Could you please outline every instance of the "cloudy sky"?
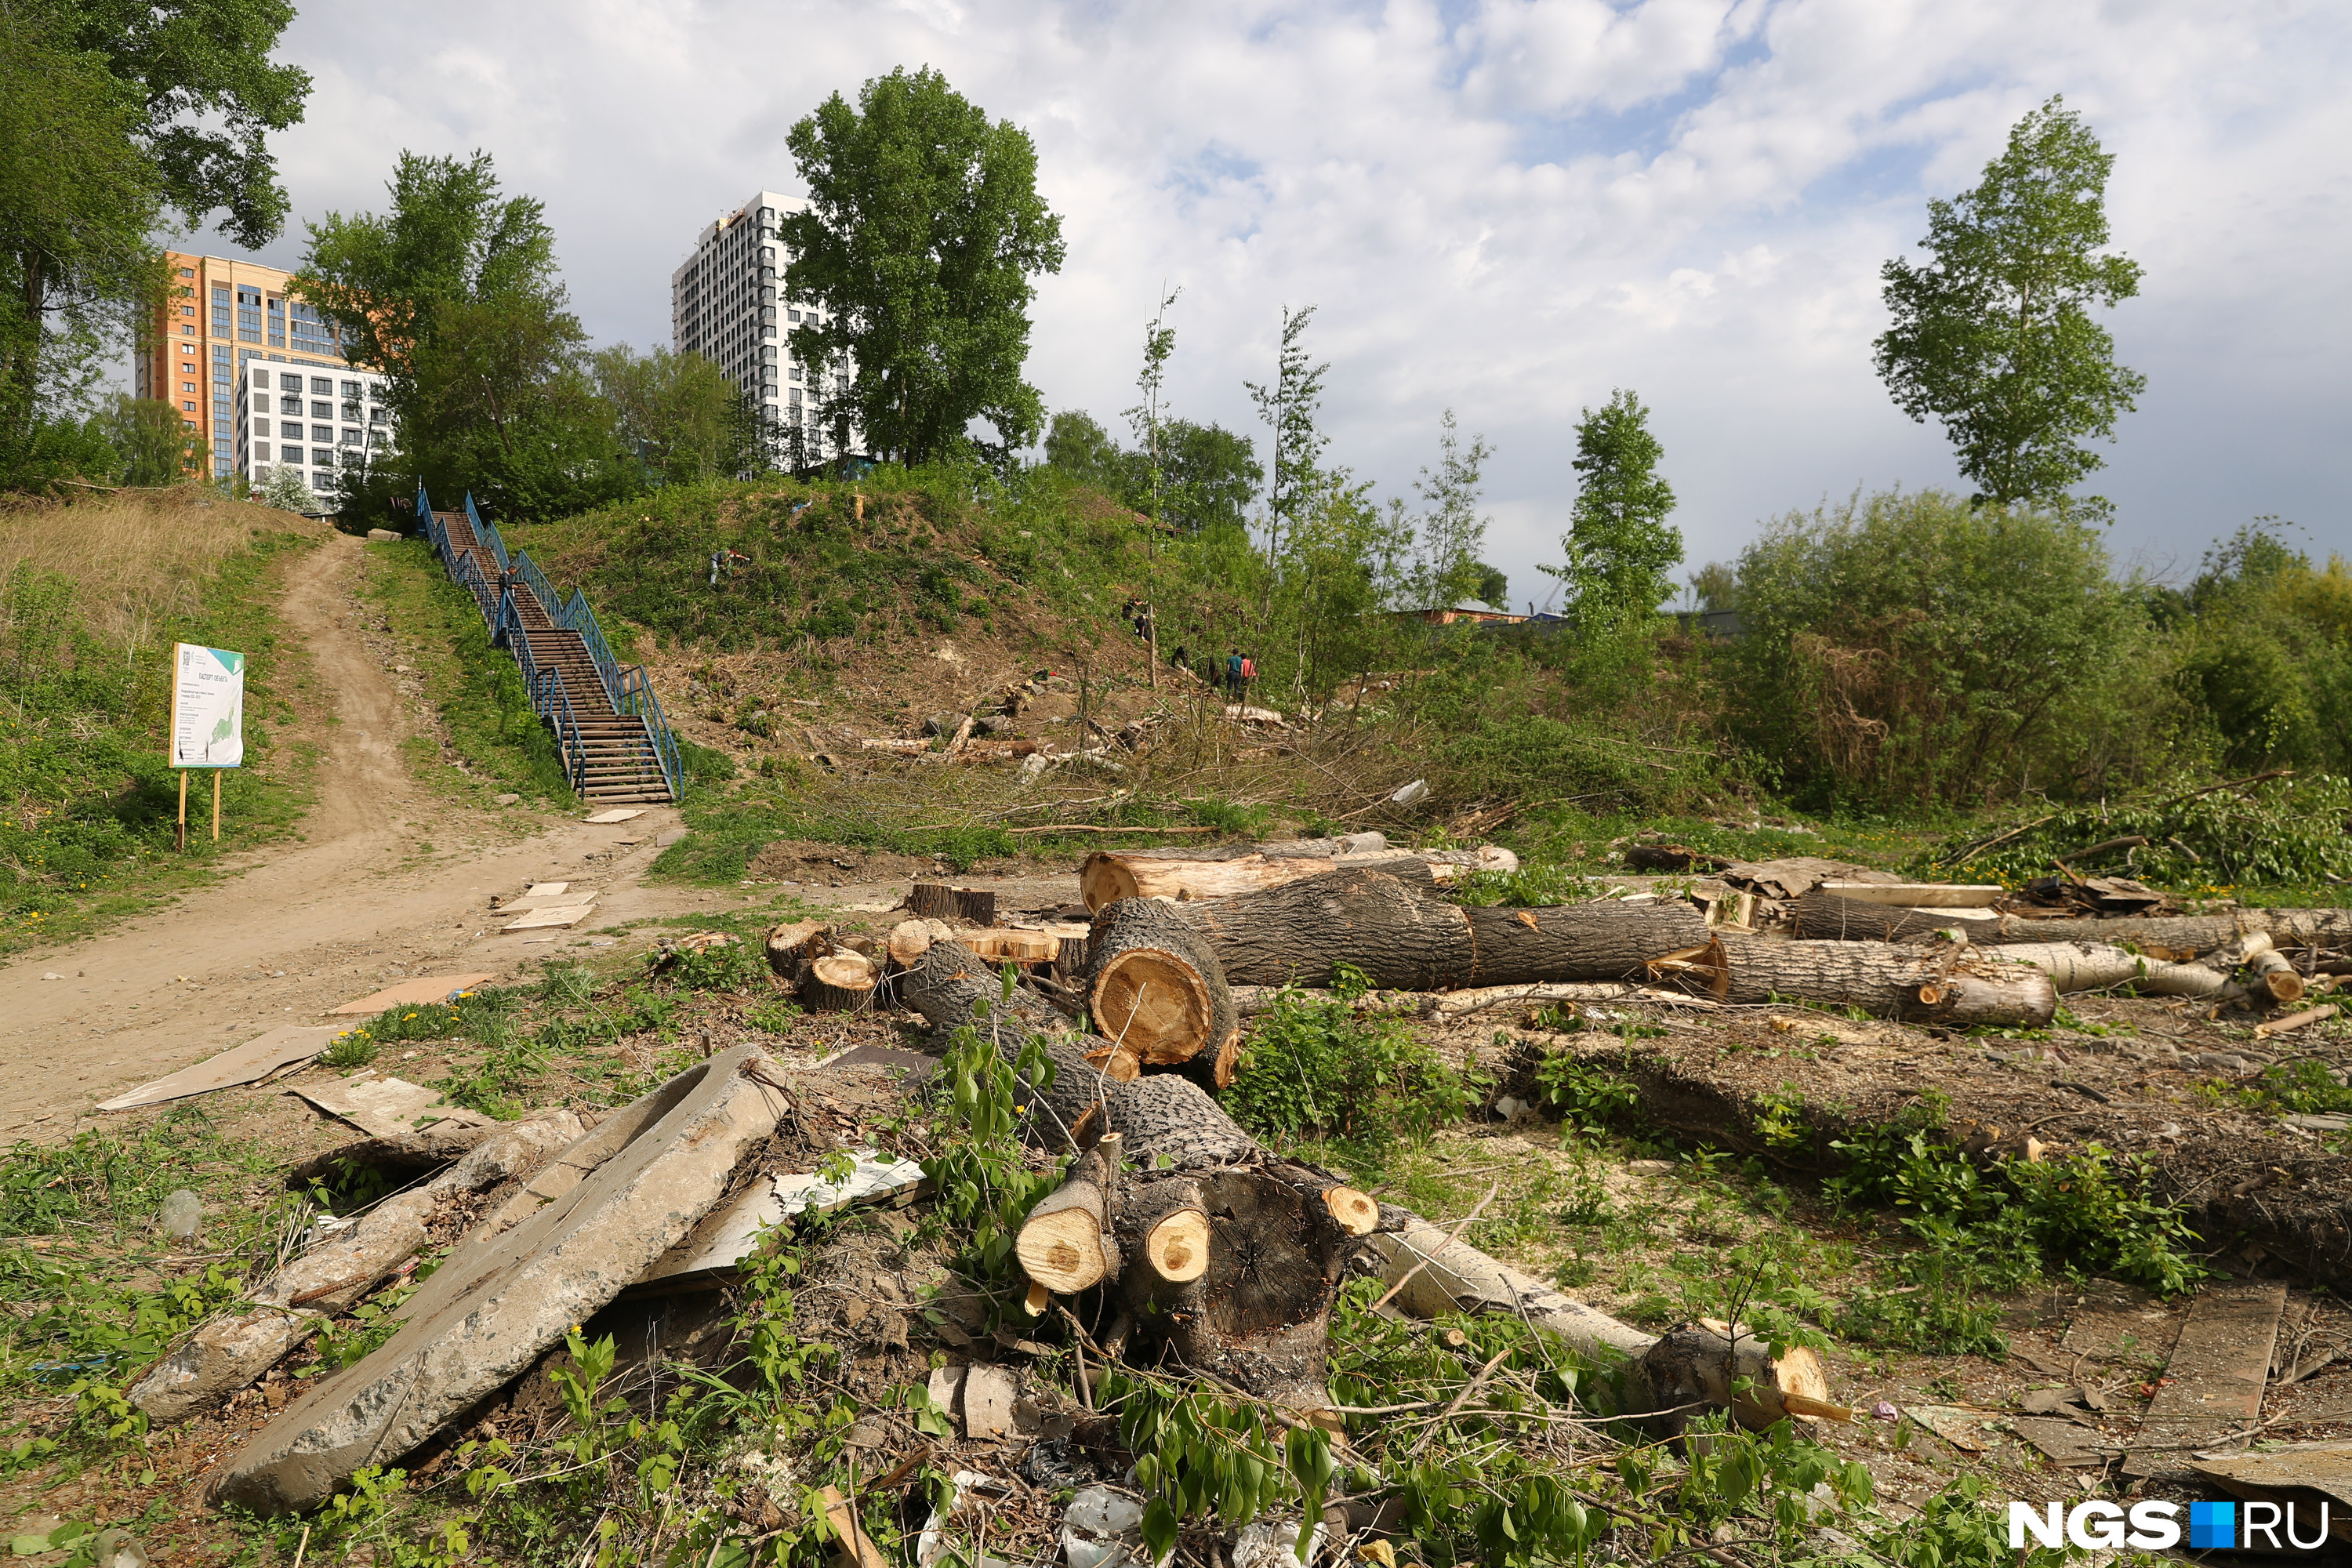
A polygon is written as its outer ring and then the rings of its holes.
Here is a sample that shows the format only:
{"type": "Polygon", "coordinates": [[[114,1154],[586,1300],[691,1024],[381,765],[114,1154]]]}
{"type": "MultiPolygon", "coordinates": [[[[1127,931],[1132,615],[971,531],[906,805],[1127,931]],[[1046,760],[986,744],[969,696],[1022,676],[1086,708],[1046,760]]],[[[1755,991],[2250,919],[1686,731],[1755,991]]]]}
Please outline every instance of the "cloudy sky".
{"type": "MultiPolygon", "coordinates": [[[[1921,238],[1926,199],[1970,185],[2021,113],[2061,92],[2118,156],[2109,202],[2117,247],[2145,266],[2144,293],[2108,318],[2123,359],[2149,378],[2095,487],[2117,501],[2116,553],[2158,570],[2190,568],[2210,539],[2264,512],[2294,520],[2314,547],[2350,550],[2352,314],[2344,282],[2352,224],[2352,7],[2295,0],[1486,0],[1482,3],[1094,5],[1045,0],[770,5],[640,0],[413,0],[398,7],[310,5],[280,51],[317,77],[307,121],[278,142],[297,217],[378,207],[396,153],[491,151],[509,186],[546,200],[577,307],[600,342],[666,340],[668,276],[702,226],[761,187],[798,192],[784,132],[826,95],[900,66],[934,65],[964,94],[1034,137],[1045,195],[1065,219],[1068,262],[1039,289],[1030,373],[1052,408],[1086,407],[1108,423],[1130,400],[1143,321],[1162,281],[1179,287],[1176,412],[1246,428],[1244,381],[1269,375],[1283,303],[1318,305],[1310,346],[1328,363],[1330,456],[1394,492],[1431,460],[1444,408],[1492,442],[1490,549],[1521,600],[1542,594],[1573,489],[1571,426],[1580,408],[1630,385],[1653,407],[1692,563],[1734,555],[1762,518],[1866,488],[1956,483],[1942,435],[1897,413],[1870,367],[1881,263],[1921,238]]],[[[290,266],[301,250],[299,221],[263,258],[290,266]]]]}

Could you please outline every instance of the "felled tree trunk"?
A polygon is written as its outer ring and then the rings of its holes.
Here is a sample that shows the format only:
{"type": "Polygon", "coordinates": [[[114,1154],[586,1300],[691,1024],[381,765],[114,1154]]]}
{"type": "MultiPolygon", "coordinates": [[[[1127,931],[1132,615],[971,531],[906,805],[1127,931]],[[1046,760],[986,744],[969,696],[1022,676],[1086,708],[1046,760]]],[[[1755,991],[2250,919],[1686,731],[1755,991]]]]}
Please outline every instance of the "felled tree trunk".
{"type": "Polygon", "coordinates": [[[1853,941],[1906,942],[1956,927],[1967,932],[1991,922],[1964,920],[1953,915],[1931,915],[1908,909],[1867,902],[1818,890],[1801,895],[1795,910],[1798,938],[1809,941],[1853,941]]]}
{"type": "Polygon", "coordinates": [[[1164,898],[1183,901],[1227,899],[1346,869],[1370,868],[1391,871],[1419,868],[1438,881],[1451,881],[1474,869],[1515,870],[1517,856],[1491,846],[1465,851],[1377,851],[1370,854],[1332,856],[1274,853],[1239,847],[1224,852],[1171,851],[1098,852],[1088,857],[1080,869],[1081,894],[1091,911],[1125,898],[1164,898]]]}
{"type": "Polygon", "coordinates": [[[1223,968],[1208,943],[1165,902],[1129,899],[1108,905],[1097,914],[1087,944],[1087,992],[1092,1020],[1100,1035],[1116,1042],[1118,1058],[1142,1066],[1176,1067],[1212,1092],[1231,1083],[1237,1057],[1239,1022],[1223,968]]]}
{"type": "MultiPolygon", "coordinates": [[[[1049,1150],[1099,1150],[1109,1134],[1130,1173],[1111,1174],[1107,1153],[1031,1214],[1048,1222],[1033,1249],[1047,1258],[1046,1289],[1054,1266],[1077,1264],[1068,1279],[1087,1278],[1088,1248],[1098,1249],[1103,1269],[1089,1284],[1112,1319],[1105,1346],[1131,1358],[1157,1351],[1311,1418],[1330,1404],[1324,1384],[1329,1310],[1347,1259],[1365,1246],[1390,1258],[1392,1280],[1423,1258],[1432,1260],[1418,1289],[1409,1280],[1399,1300],[1424,1317],[1463,1309],[1527,1314],[1603,1360],[1630,1357],[1627,1404],[1631,1414],[1657,1409],[1645,1354],[1659,1342],[1511,1269],[1402,1210],[1387,1210],[1329,1174],[1274,1156],[1193,1083],[1170,1073],[1118,1082],[1087,1061],[1083,1036],[1044,1036],[1057,1072],[1050,1088],[1029,1085],[1033,1107],[1025,1131],[1049,1150]],[[1048,1254],[1057,1234],[1073,1256],[1048,1254]]],[[[905,979],[905,1000],[940,1030],[974,1026],[1012,1062],[1049,1009],[1002,999],[999,982],[977,958],[946,941],[934,943],[905,979]]],[[[1778,1394],[1819,1389],[1819,1366],[1801,1352],[1776,1363],[1746,1335],[1714,1375],[1702,1376],[1696,1401],[1731,1408],[1734,1383],[1746,1378],[1757,1392],[1736,1410],[1740,1419],[1760,1426],[1786,1412],[1778,1394]]],[[[1686,1352],[1678,1349],[1674,1377],[1696,1376],[1686,1352]]]]}
{"type": "Polygon", "coordinates": [[[2048,973],[2029,965],[2001,963],[1965,946],[1939,952],[1872,942],[1780,942],[1722,933],[1719,955],[1693,956],[1672,964],[1677,983],[1736,1004],[1765,1003],[1776,997],[1856,1005],[1876,1016],[1961,1028],[1979,1025],[2042,1027],[2054,1016],[2057,993],[2048,973]]]}
{"type": "Polygon", "coordinates": [[[2031,965],[2050,974],[2057,993],[2063,994],[2129,984],[2141,994],[2223,999],[2244,994],[2227,973],[2201,965],[2173,963],[2133,953],[2118,947],[2085,942],[2010,944],[1991,950],[2007,962],[2031,965]]]}
{"type": "Polygon", "coordinates": [[[1341,963],[1363,972],[1376,987],[1435,991],[1540,982],[1598,982],[1645,977],[1645,962],[1708,941],[1704,915],[1685,903],[1600,904],[1530,909],[1465,909],[1430,896],[1425,881],[1360,868],[1212,903],[1179,906],[1180,916],[1206,938],[1231,984],[1328,985],[1341,963]]]}
{"type": "Polygon", "coordinates": [[[1968,928],[1971,942],[1978,945],[2077,941],[2131,946],[2149,955],[2179,961],[2200,957],[2252,932],[2268,934],[2276,947],[2342,947],[2352,942],[2352,909],[2248,909],[2220,915],[2102,919],[2043,920],[2004,915],[1994,921],[1972,922],[1968,928]]]}
{"type": "Polygon", "coordinates": [[[1408,1211],[1386,1208],[1386,1227],[1368,1238],[1402,1309],[1426,1320],[1459,1311],[1517,1317],[1554,1332],[1617,1382],[1624,1413],[1658,1412],[1651,1423],[1669,1435],[1679,1432],[1696,1407],[1728,1408],[1742,1424],[1759,1429],[1800,1410],[1791,1409],[1783,1398],[1826,1399],[1826,1379],[1817,1356],[1800,1347],[1777,1359],[1751,1334],[1742,1334],[1737,1346],[1709,1325],[1691,1324],[1661,1339],[1626,1325],[1496,1259],[1408,1211]],[[1748,1390],[1735,1400],[1735,1386],[1748,1390]]]}

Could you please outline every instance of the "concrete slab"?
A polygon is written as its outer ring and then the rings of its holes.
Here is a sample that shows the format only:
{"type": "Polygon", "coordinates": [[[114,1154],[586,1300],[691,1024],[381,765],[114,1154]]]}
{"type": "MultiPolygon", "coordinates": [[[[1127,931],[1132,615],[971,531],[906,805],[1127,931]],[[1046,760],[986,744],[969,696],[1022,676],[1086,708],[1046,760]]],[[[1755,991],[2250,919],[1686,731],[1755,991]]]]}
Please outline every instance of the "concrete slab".
{"type": "Polygon", "coordinates": [[[478,1126],[492,1120],[474,1111],[446,1103],[439,1091],[394,1078],[369,1074],[288,1091],[320,1110],[378,1137],[392,1136],[445,1121],[478,1126]]]}
{"type": "Polygon", "coordinates": [[[919,1194],[925,1180],[919,1164],[883,1158],[871,1149],[855,1151],[856,1165],[841,1184],[827,1183],[815,1173],[788,1173],[768,1177],[711,1211],[679,1245],[669,1251],[640,1278],[639,1287],[694,1275],[733,1270],[756,1249],[761,1234],[803,1214],[825,1214],[860,1205],[905,1204],[919,1194]]]}
{"type": "Polygon", "coordinates": [[[606,1154],[572,1185],[509,1231],[470,1237],[408,1300],[404,1325],[393,1340],[356,1365],[325,1378],[284,1410],[221,1468],[211,1487],[214,1499],[274,1514],[314,1507],[360,1464],[396,1462],[522,1372],[573,1324],[584,1322],[684,1237],[725,1193],[737,1163],[772,1133],[786,1103],[778,1069],[759,1047],[742,1046],[699,1064],[613,1119],[626,1135],[609,1139],[602,1126],[551,1164],[573,1169],[592,1152],[606,1154]]]}
{"type": "Polygon", "coordinates": [[[2268,1452],[2192,1458],[2187,1468],[2236,1497],[2255,1500],[2304,1502],[2297,1528],[2306,1536],[2316,1533],[2311,1521],[2325,1505],[2328,1531],[2340,1542],[2352,1542],[2352,1441],[2324,1441],[2283,1446],[2268,1452]]]}
{"type": "Polygon", "coordinates": [[[614,824],[627,822],[645,815],[645,810],[638,808],[615,808],[603,811],[589,816],[582,820],[591,824],[614,824]]]}
{"type": "Polygon", "coordinates": [[[506,932],[553,929],[567,929],[583,921],[595,912],[593,904],[581,904],[564,907],[541,909],[527,914],[499,928],[506,932]]]}
{"type": "Polygon", "coordinates": [[[396,1006],[444,1002],[454,993],[468,990],[495,977],[491,973],[419,977],[346,1003],[329,1010],[331,1016],[370,1016],[396,1006]]]}
{"type": "Polygon", "coordinates": [[[95,1107],[100,1111],[119,1111],[152,1105],[259,1081],[278,1070],[315,1058],[347,1029],[340,1026],[291,1026],[276,1029],[199,1064],[124,1092],[95,1107]]]}
{"type": "Polygon", "coordinates": [[[583,889],[542,896],[526,895],[509,902],[499,905],[493,912],[494,917],[534,912],[546,910],[593,906],[598,901],[599,890],[592,889],[583,889]]]}

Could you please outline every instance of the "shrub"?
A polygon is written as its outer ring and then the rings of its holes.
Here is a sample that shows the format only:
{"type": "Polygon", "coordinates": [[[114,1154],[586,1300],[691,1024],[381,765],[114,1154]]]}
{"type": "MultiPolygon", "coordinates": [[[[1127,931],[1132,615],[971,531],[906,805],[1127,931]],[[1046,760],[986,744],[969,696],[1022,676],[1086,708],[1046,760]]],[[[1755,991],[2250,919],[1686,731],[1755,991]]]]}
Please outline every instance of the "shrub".
{"type": "Polygon", "coordinates": [[[1889,492],[1772,520],[1739,559],[1739,594],[1746,631],[1732,658],[1739,734],[1805,795],[1927,813],[2003,798],[2033,786],[2065,794],[2126,781],[2168,756],[2185,723],[2168,705],[2141,598],[2116,583],[2099,531],[2060,513],[1969,503],[1943,491],[1889,492]]]}
{"type": "Polygon", "coordinates": [[[1223,1098],[1237,1121],[1264,1137],[1284,1140],[1324,1138],[1364,1159],[1375,1161],[1400,1138],[1420,1140],[1465,1114],[1476,1098],[1471,1079],[1449,1067],[1399,1020],[1359,1015],[1349,999],[1363,993],[1362,978],[1342,966],[1342,986],[1332,999],[1317,999],[1286,989],[1248,1042],[1236,1079],[1223,1098]]]}

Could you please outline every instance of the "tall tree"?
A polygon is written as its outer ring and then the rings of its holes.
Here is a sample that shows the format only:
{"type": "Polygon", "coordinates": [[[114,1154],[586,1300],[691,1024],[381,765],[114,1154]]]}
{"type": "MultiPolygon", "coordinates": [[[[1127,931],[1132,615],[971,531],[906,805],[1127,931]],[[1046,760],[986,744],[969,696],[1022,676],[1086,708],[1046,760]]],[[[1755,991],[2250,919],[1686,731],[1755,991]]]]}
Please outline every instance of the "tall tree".
{"type": "Polygon", "coordinates": [[[677,353],[658,345],[641,357],[625,343],[596,352],[591,362],[599,390],[616,410],[618,437],[624,450],[633,450],[645,468],[667,483],[690,484],[744,474],[763,465],[758,412],[718,364],[697,353],[677,353]]]}
{"type": "Polygon", "coordinates": [[[1319,491],[1320,458],[1328,442],[1317,425],[1324,378],[1330,365],[1313,363],[1304,343],[1305,331],[1318,308],[1310,304],[1295,310],[1284,305],[1276,380],[1270,384],[1244,382],[1253,402],[1272,433],[1273,474],[1267,500],[1267,552],[1270,558],[1283,554],[1288,538],[1303,527],[1310,500],[1319,491]]]}
{"type": "Polygon", "coordinates": [[[2141,268],[2124,256],[2100,254],[2110,239],[2104,189],[2114,161],[2078,116],[2055,97],[2021,120],[1978,186],[1951,201],[1931,201],[1926,248],[1935,257],[1932,267],[1890,259],[1881,273],[1893,324],[1875,342],[1875,363],[1900,406],[1917,422],[1936,415],[1957,449],[1959,468],[1985,501],[2052,503],[2104,464],[2080,443],[2090,437],[2112,439],[2117,416],[2131,410],[2146,377],[2115,363],[2113,338],[2089,313],[2137,294],[2141,268]]]}
{"type": "Polygon", "coordinates": [[[1165,422],[1161,433],[1166,475],[1166,513],[1171,522],[1195,536],[1214,528],[1240,529],[1265,478],[1264,467],[1255,459],[1251,440],[1214,424],[1202,425],[1178,417],[1165,422]]]}
{"type": "Polygon", "coordinates": [[[220,212],[222,232],[241,246],[255,248],[278,237],[289,207],[266,137],[299,122],[312,83],[308,71],[268,59],[296,12],[285,0],[51,0],[51,7],[79,49],[103,61],[114,79],[134,89],[141,105],[133,137],[152,162],[164,200],[194,228],[220,212]]]}
{"type": "Polygon", "coordinates": [[[156,171],[135,140],[142,118],[139,94],[88,53],[75,50],[54,21],[26,8],[0,9],[0,484],[17,485],[66,475],[86,453],[68,435],[69,415],[86,404],[105,349],[126,339],[164,288],[160,257],[149,237],[161,215],[156,171]]]}
{"type": "Polygon", "coordinates": [[[1413,486],[1424,507],[1413,527],[1414,560],[1406,579],[1416,607],[1448,607],[1469,599],[1503,608],[1507,601],[1507,577],[1478,558],[1489,521],[1478,510],[1483,489],[1483,467],[1495,453],[1480,435],[1472,435],[1466,446],[1461,441],[1455,413],[1448,407],[1441,416],[1440,459],[1435,471],[1424,466],[1413,486]]]}
{"type": "Polygon", "coordinates": [[[1065,255],[1060,221],[1035,191],[1036,151],[1028,135],[1007,120],[994,122],[929,68],[909,74],[903,68],[866,83],[855,108],[837,92],[791,129],[786,141],[810,194],[806,210],[782,215],[778,226],[790,252],[784,282],[787,297],[824,301],[824,321],[793,331],[793,353],[809,364],[835,367],[819,410],[837,429],[853,423],[873,453],[910,464],[942,457],[963,442],[974,419],[993,426],[999,454],[1032,444],[1044,420],[1040,395],[1023,379],[1036,274],[1058,272],[1065,255]]]}
{"type": "Polygon", "coordinates": [[[614,405],[599,395],[588,370],[585,331],[569,308],[542,204],[526,195],[503,196],[489,154],[433,159],[404,152],[390,184],[390,214],[331,215],[315,226],[294,289],[343,331],[358,359],[386,371],[399,426],[400,459],[369,472],[366,495],[346,495],[347,507],[373,507],[380,490],[421,478],[435,495],[473,493],[503,512],[529,520],[590,506],[632,482],[615,447],[614,405]]]}
{"type": "Polygon", "coordinates": [[[1647,425],[1649,412],[1631,390],[1617,389],[1601,409],[1585,408],[1577,429],[1578,455],[1572,466],[1582,476],[1568,533],[1562,537],[1565,564],[1538,568],[1563,582],[1582,637],[1591,641],[1645,622],[1674,592],[1667,574],[1682,560],[1682,535],[1666,521],[1675,503],[1673,489],[1655,471],[1664,449],[1647,425]]]}
{"type": "Polygon", "coordinates": [[[194,427],[186,423],[180,410],[168,401],[117,395],[103,408],[96,422],[100,432],[118,457],[118,481],[129,486],[150,487],[174,484],[199,468],[203,456],[194,427]]]}

